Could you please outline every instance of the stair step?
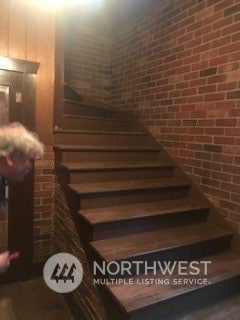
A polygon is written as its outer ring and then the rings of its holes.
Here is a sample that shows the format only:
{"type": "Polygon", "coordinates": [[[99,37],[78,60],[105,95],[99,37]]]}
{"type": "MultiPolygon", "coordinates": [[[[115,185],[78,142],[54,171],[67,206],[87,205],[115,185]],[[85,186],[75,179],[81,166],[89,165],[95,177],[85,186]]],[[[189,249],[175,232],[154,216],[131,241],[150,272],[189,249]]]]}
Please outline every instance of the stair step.
{"type": "Polygon", "coordinates": [[[239,320],[240,310],[240,294],[235,294],[227,298],[221,300],[209,306],[206,306],[194,312],[192,312],[186,315],[176,317],[172,320],[201,320],[205,319],[210,320],[227,320],[225,319],[234,320],[239,320]]]}
{"type": "Polygon", "coordinates": [[[76,210],[114,206],[133,203],[158,201],[184,198],[188,196],[190,189],[190,184],[182,181],[183,179],[179,180],[163,177],[165,178],[153,179],[133,179],[115,180],[102,182],[90,182],[78,184],[68,184],[69,189],[76,202],[76,210]]]}
{"type": "MultiPolygon", "coordinates": [[[[116,314],[120,316],[116,319],[125,319],[125,317],[121,318],[120,314],[128,314],[128,319],[135,320],[139,319],[143,320],[148,319],[154,320],[165,319],[175,316],[192,308],[207,305],[209,301],[213,302],[218,300],[231,292],[239,292],[240,278],[240,256],[232,252],[225,252],[219,254],[207,256],[198,261],[212,261],[207,267],[207,273],[205,276],[203,268],[201,268],[202,273],[197,276],[179,276],[176,271],[171,275],[165,275],[160,271],[142,276],[133,276],[131,285],[121,284],[109,284],[105,287],[109,300],[112,296],[115,303],[115,307],[119,308],[116,314]],[[208,283],[199,284],[193,283],[196,278],[201,279],[206,279],[208,283]],[[163,279],[167,279],[167,283],[159,285],[158,281],[163,279]],[[152,283],[140,284],[140,283],[152,278],[152,283]],[[192,282],[182,283],[184,280],[191,281],[187,279],[193,279],[192,282]]],[[[199,317],[189,319],[212,319],[199,317]]],[[[118,250],[122,246],[118,244],[118,250]]],[[[223,319],[233,319],[227,317],[223,319]]]]}
{"type": "Polygon", "coordinates": [[[135,179],[152,179],[157,177],[160,178],[169,178],[172,176],[175,165],[170,163],[166,164],[162,162],[158,161],[150,161],[146,162],[142,161],[103,161],[101,162],[74,162],[60,163],[58,168],[62,169],[62,173],[65,177],[66,184],[75,184],[80,182],[82,183],[104,181],[134,180],[135,179]]]}
{"type": "Polygon", "coordinates": [[[82,162],[111,161],[120,160],[125,161],[127,160],[131,161],[142,160],[155,160],[159,159],[160,146],[142,146],[110,145],[103,144],[83,145],[77,145],[59,144],[54,146],[54,150],[56,155],[56,162],[82,162]]]}
{"type": "Polygon", "coordinates": [[[141,145],[156,145],[156,143],[153,139],[152,136],[144,132],[134,131],[120,131],[118,132],[114,131],[103,132],[105,131],[79,130],[66,130],[54,129],[54,138],[55,144],[68,144],[73,145],[71,144],[84,145],[94,145],[98,144],[103,145],[124,145],[128,146],[141,145]]]}
{"type": "Polygon", "coordinates": [[[114,117],[114,109],[108,109],[95,107],[94,105],[90,106],[85,104],[81,102],[64,99],[63,104],[63,112],[65,113],[78,115],[89,116],[94,116],[99,117],[97,116],[104,117],[114,117]]]}
{"type": "Polygon", "coordinates": [[[164,163],[161,161],[107,161],[103,162],[70,162],[60,163],[60,167],[64,169],[72,172],[75,171],[85,171],[106,170],[114,170],[135,169],[156,168],[174,168],[174,164],[164,163]]]}
{"type": "Polygon", "coordinates": [[[88,241],[93,241],[115,237],[156,230],[179,226],[194,223],[206,221],[208,215],[209,209],[208,207],[198,204],[191,204],[188,198],[167,201],[167,200],[153,202],[141,203],[100,208],[80,210],[79,212],[80,222],[82,233],[88,241]]]}
{"type": "Polygon", "coordinates": [[[122,118],[124,119],[118,118],[107,117],[95,116],[79,115],[64,113],[63,116],[65,118],[69,118],[84,119],[101,120],[113,122],[131,122],[132,120],[133,119],[127,118],[122,118]]]}
{"type": "Polygon", "coordinates": [[[145,218],[157,216],[162,215],[167,215],[175,213],[179,214],[184,213],[190,211],[206,211],[209,209],[207,207],[199,204],[191,204],[188,199],[176,199],[178,200],[164,201],[145,203],[141,203],[126,205],[111,207],[92,209],[80,210],[79,212],[80,216],[84,218],[90,225],[93,225],[109,223],[120,221],[136,220],[140,218],[145,218]]]}
{"type": "Polygon", "coordinates": [[[56,145],[55,144],[54,149],[58,149],[64,151],[160,151],[160,147],[158,146],[141,146],[143,145],[135,146],[115,145],[116,146],[102,145],[66,145],[62,144],[60,145],[56,145]]]}
{"type": "Polygon", "coordinates": [[[204,222],[204,223],[193,224],[189,225],[154,231],[129,235],[127,236],[111,238],[92,242],[91,246],[97,254],[105,261],[118,261],[126,259],[133,259],[142,258],[143,260],[148,255],[157,253],[158,258],[165,259],[165,257],[173,256],[176,258],[179,254],[181,259],[188,259],[190,254],[196,254],[198,258],[204,252],[210,254],[219,248],[214,246],[214,243],[220,240],[219,247],[223,245],[225,250],[227,248],[231,239],[231,234],[227,231],[204,222]]]}
{"type": "Polygon", "coordinates": [[[166,178],[162,179],[146,179],[142,180],[140,179],[136,180],[116,181],[95,182],[91,183],[74,184],[70,184],[69,187],[71,190],[77,194],[90,194],[112,192],[127,191],[131,191],[150,189],[156,189],[181,188],[189,188],[190,184],[187,182],[180,181],[176,179],[170,178],[166,178]]]}
{"type": "Polygon", "coordinates": [[[123,135],[144,136],[149,135],[145,132],[141,131],[105,131],[87,130],[68,129],[55,129],[54,128],[53,133],[70,134],[68,133],[75,134],[89,134],[96,135],[94,134],[105,135],[123,135]]]}
{"type": "Polygon", "coordinates": [[[63,114],[62,121],[62,127],[68,129],[87,130],[104,131],[122,131],[141,130],[141,126],[135,121],[128,119],[122,120],[124,119],[122,119],[95,117],[80,116],[68,114],[63,114]]]}

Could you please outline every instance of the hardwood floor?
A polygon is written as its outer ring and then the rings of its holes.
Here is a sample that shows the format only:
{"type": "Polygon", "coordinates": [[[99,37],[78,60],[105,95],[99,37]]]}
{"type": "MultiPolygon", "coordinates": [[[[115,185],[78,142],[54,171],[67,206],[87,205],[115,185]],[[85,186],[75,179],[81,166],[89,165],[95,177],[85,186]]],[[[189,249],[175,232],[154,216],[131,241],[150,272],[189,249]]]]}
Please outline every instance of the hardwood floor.
{"type": "Polygon", "coordinates": [[[210,306],[207,306],[198,311],[196,311],[191,314],[185,316],[179,317],[177,317],[171,320],[205,320],[203,319],[212,320],[239,320],[240,318],[240,295],[238,294],[223,300],[225,301],[220,301],[210,306]]]}
{"type": "Polygon", "coordinates": [[[64,320],[73,320],[75,319],[71,313],[62,295],[54,292],[47,287],[43,279],[39,278],[33,280],[8,284],[0,286],[0,320],[64,320]]]}

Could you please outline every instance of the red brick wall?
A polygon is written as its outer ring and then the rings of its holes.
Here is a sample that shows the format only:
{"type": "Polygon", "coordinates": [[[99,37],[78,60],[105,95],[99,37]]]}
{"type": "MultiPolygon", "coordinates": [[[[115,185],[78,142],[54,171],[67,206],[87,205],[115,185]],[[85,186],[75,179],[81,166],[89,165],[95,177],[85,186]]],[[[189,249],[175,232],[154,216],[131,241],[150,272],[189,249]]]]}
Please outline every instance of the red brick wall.
{"type": "Polygon", "coordinates": [[[110,65],[111,63],[111,50],[110,52],[111,38],[107,30],[107,27],[103,26],[95,17],[89,18],[83,14],[83,16],[78,15],[77,19],[73,17],[69,19],[66,25],[66,34],[65,55],[67,58],[65,62],[65,81],[74,89],[78,92],[90,96],[94,99],[101,101],[108,102],[110,95],[111,73],[110,65]]]}
{"type": "Polygon", "coordinates": [[[80,285],[72,294],[75,301],[84,315],[85,319],[100,320],[106,319],[104,309],[97,290],[92,281],[92,275],[85,252],[79,238],[78,233],[68,206],[59,177],[56,175],[55,192],[55,197],[54,238],[54,252],[66,252],[72,254],[80,260],[84,269],[83,279],[80,285]]]}
{"type": "Polygon", "coordinates": [[[55,183],[54,181],[55,177],[54,162],[53,160],[54,156],[52,146],[46,146],[44,158],[41,160],[37,160],[35,164],[35,181],[34,204],[34,224],[33,255],[33,262],[42,262],[46,260],[53,252],[53,229],[54,205],[54,191],[55,183]]]}
{"type": "Polygon", "coordinates": [[[122,28],[114,37],[112,63],[112,105],[134,110],[155,136],[168,150],[177,161],[184,169],[200,186],[207,195],[221,210],[226,217],[240,230],[240,99],[240,2],[236,0],[228,0],[224,1],[216,0],[174,0],[166,7],[161,9],[156,6],[148,14],[122,28]]]}

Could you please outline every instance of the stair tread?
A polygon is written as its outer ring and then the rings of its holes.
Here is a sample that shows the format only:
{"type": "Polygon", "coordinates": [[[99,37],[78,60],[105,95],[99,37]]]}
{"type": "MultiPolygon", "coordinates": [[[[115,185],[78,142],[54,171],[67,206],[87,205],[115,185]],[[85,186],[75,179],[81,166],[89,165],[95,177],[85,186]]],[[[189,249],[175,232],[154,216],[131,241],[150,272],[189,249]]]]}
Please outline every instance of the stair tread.
{"type": "Polygon", "coordinates": [[[91,242],[91,246],[97,253],[102,258],[106,261],[121,260],[121,259],[133,257],[149,253],[151,253],[163,250],[167,250],[178,247],[209,240],[231,235],[231,233],[223,229],[204,222],[202,223],[194,224],[160,230],[135,234],[124,236],[100,240],[91,242]]]}
{"type": "Polygon", "coordinates": [[[173,319],[175,320],[200,320],[204,319],[211,320],[227,320],[225,319],[234,320],[239,320],[240,310],[240,294],[236,294],[234,295],[229,297],[215,303],[209,306],[207,306],[198,310],[187,315],[180,316],[176,318],[173,319]]]}
{"type": "MultiPolygon", "coordinates": [[[[122,284],[107,284],[107,288],[120,303],[127,312],[131,312],[154,304],[169,299],[171,299],[185,293],[194,291],[194,290],[204,286],[210,286],[211,284],[226,280],[240,275],[240,256],[232,252],[228,251],[223,253],[207,256],[193,261],[212,261],[208,264],[207,275],[201,274],[198,278],[207,278],[210,283],[199,285],[201,284],[188,283],[187,285],[183,283],[177,285],[173,283],[173,279],[180,278],[176,271],[171,275],[165,275],[169,280],[169,284],[160,284],[154,283],[143,285],[139,285],[139,279],[154,279],[156,280],[165,278],[159,269],[156,274],[152,273],[146,275],[136,276],[132,277],[134,283],[130,285],[122,284]]],[[[194,278],[197,276],[185,276],[183,278],[194,278]]]]}
{"type": "Polygon", "coordinates": [[[85,130],[66,129],[65,129],[55,129],[54,128],[53,133],[62,133],[66,134],[70,133],[75,134],[91,134],[108,135],[142,135],[140,136],[149,135],[145,132],[141,131],[109,131],[85,130]]]}
{"type": "Polygon", "coordinates": [[[146,179],[128,180],[112,181],[98,182],[94,182],[75,184],[70,184],[69,186],[72,191],[78,194],[86,194],[95,193],[119,191],[136,190],[153,189],[173,187],[190,187],[189,183],[179,180],[172,178],[163,178],[161,179],[146,179]]]}
{"type": "Polygon", "coordinates": [[[75,150],[73,151],[160,151],[160,146],[144,146],[140,145],[138,146],[114,145],[73,145],[61,144],[59,145],[54,145],[54,149],[57,149],[69,151],[75,150]]]}
{"type": "Polygon", "coordinates": [[[102,120],[118,122],[130,122],[133,120],[130,118],[125,118],[123,119],[110,117],[106,117],[102,116],[103,117],[91,116],[86,116],[80,115],[68,114],[64,113],[63,116],[65,118],[74,118],[85,119],[102,120]]]}
{"type": "Polygon", "coordinates": [[[161,162],[163,161],[107,161],[101,162],[68,162],[60,163],[61,167],[70,171],[90,170],[94,170],[121,169],[148,168],[170,168],[175,166],[173,164],[165,163],[161,162]]]}
{"type": "Polygon", "coordinates": [[[126,205],[92,209],[79,210],[80,215],[90,224],[97,224],[116,221],[139,218],[140,217],[147,217],[151,216],[162,215],[174,212],[180,213],[192,210],[198,210],[207,209],[207,207],[200,204],[193,204],[189,202],[189,199],[176,199],[178,200],[164,201],[132,204],[126,205]]]}

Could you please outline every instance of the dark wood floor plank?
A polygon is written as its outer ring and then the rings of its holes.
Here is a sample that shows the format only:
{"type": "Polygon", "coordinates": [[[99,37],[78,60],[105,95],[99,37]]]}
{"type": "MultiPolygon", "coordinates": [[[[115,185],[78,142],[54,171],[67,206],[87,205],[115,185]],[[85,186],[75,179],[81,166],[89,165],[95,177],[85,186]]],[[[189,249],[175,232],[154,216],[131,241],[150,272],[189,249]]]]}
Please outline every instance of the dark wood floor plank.
{"type": "Polygon", "coordinates": [[[205,320],[203,319],[210,320],[239,320],[240,316],[240,294],[238,294],[220,301],[212,305],[208,306],[205,307],[200,310],[199,310],[188,315],[185,315],[179,316],[171,320],[205,320]]]}
{"type": "Polygon", "coordinates": [[[71,313],[62,295],[55,292],[48,288],[42,278],[33,280],[19,283],[13,283],[1,286],[0,289],[0,301],[7,301],[8,307],[8,311],[12,317],[4,319],[0,314],[0,319],[5,320],[66,320],[75,320],[71,313]]]}

